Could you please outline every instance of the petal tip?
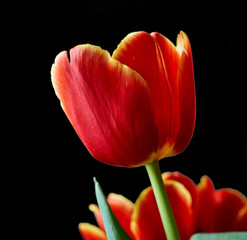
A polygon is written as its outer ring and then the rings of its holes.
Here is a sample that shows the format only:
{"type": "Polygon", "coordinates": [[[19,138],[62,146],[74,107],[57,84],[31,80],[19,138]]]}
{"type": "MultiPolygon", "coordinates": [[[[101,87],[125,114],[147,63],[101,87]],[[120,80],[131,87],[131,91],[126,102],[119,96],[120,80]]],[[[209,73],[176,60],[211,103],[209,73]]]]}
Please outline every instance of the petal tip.
{"type": "Polygon", "coordinates": [[[98,211],[99,211],[99,207],[98,206],[94,204],[90,204],[89,206],[89,210],[94,213],[98,211]]]}
{"type": "Polygon", "coordinates": [[[78,228],[81,235],[84,239],[88,240],[95,239],[102,240],[106,240],[107,238],[103,230],[91,224],[87,223],[79,223],[78,228]]]}
{"type": "Polygon", "coordinates": [[[188,56],[188,52],[190,49],[190,44],[189,39],[186,33],[181,30],[177,37],[177,43],[176,47],[181,56],[184,51],[188,56]]]}

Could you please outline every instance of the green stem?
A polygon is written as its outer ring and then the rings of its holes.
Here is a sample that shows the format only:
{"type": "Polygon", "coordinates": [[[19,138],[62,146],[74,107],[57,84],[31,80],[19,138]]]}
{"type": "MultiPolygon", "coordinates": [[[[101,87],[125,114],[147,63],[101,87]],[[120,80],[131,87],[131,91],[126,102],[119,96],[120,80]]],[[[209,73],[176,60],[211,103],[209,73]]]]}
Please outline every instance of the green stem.
{"type": "Polygon", "coordinates": [[[166,234],[167,240],[180,240],[180,238],[179,234],[173,214],[169,201],[167,193],[162,179],[159,164],[157,160],[145,165],[147,170],[154,193],[158,207],[162,221],[164,228],[166,234]]]}

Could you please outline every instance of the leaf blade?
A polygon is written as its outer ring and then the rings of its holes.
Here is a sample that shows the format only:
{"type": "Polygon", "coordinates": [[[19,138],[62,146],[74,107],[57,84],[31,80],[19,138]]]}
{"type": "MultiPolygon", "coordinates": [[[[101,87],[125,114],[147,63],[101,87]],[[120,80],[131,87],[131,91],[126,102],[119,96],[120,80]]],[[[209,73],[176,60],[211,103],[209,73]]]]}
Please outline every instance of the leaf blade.
{"type": "Polygon", "coordinates": [[[246,240],[247,238],[247,232],[230,232],[226,233],[209,233],[195,234],[189,239],[192,240],[246,240]]]}
{"type": "Polygon", "coordinates": [[[95,177],[94,179],[95,187],[95,191],[96,197],[102,216],[107,236],[108,240],[132,240],[122,227],[115,216],[110,207],[108,203],[100,185],[97,181],[95,177]]]}

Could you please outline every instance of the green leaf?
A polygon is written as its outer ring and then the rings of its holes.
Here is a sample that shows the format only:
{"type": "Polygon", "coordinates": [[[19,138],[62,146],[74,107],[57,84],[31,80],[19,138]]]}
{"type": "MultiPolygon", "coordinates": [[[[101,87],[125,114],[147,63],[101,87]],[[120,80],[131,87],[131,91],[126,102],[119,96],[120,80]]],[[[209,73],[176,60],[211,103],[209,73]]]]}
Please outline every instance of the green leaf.
{"type": "Polygon", "coordinates": [[[111,209],[107,202],[107,201],[101,188],[99,184],[96,179],[95,177],[94,179],[95,187],[95,191],[97,200],[102,216],[106,232],[108,240],[132,240],[119,223],[111,209]]]}
{"type": "Polygon", "coordinates": [[[196,234],[191,237],[190,240],[246,240],[247,238],[247,232],[229,232],[227,233],[212,233],[208,234],[204,233],[200,234],[196,234]]]}

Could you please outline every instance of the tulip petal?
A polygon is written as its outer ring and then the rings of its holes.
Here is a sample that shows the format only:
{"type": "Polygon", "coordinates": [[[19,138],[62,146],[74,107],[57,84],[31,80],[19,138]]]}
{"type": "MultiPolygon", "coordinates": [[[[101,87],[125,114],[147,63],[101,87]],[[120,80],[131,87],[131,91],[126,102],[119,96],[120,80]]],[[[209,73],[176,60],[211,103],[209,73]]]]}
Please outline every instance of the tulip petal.
{"type": "Polygon", "coordinates": [[[214,228],[215,221],[214,216],[214,206],[213,202],[214,192],[214,187],[213,183],[209,177],[207,176],[203,176],[200,182],[197,187],[198,194],[197,199],[198,199],[197,204],[198,202],[196,221],[196,232],[213,232],[214,228]]]}
{"type": "Polygon", "coordinates": [[[105,235],[104,231],[97,227],[88,223],[80,223],[79,226],[79,231],[84,240],[107,240],[106,233],[105,235]]]}
{"type": "Polygon", "coordinates": [[[206,176],[203,176],[200,183],[197,188],[198,188],[198,199],[197,224],[196,232],[226,232],[238,230],[238,223],[239,225],[239,229],[242,224],[242,219],[246,218],[244,211],[241,214],[241,210],[247,205],[247,199],[239,192],[235,190],[231,189],[222,189],[215,191],[213,184],[210,178],[206,176]]]}
{"type": "Polygon", "coordinates": [[[95,187],[95,191],[96,197],[99,207],[102,217],[105,229],[106,234],[108,239],[131,240],[131,239],[119,222],[116,217],[108,203],[106,198],[100,185],[96,179],[95,177],[94,179],[95,187]]]}
{"type": "Polygon", "coordinates": [[[233,230],[236,231],[246,231],[247,233],[247,203],[245,203],[245,206],[241,208],[237,216],[235,224],[233,230]]]}
{"type": "Polygon", "coordinates": [[[136,240],[165,239],[166,239],[165,234],[157,206],[154,196],[152,188],[151,187],[146,189],[141,193],[136,202],[136,206],[134,212],[132,216],[131,228],[136,240]]]}
{"type": "Polygon", "coordinates": [[[247,205],[247,200],[244,195],[243,195],[239,192],[237,190],[231,189],[220,189],[222,190],[217,190],[215,193],[214,199],[215,209],[215,227],[214,231],[216,232],[220,232],[233,231],[235,223],[236,223],[239,212],[243,207],[247,205]]]}
{"type": "MultiPolygon", "coordinates": [[[[136,240],[166,239],[165,233],[163,227],[153,192],[151,187],[144,190],[140,195],[136,203],[136,207],[132,217],[131,228],[136,240]]],[[[165,185],[174,215],[180,235],[182,240],[188,239],[194,231],[193,227],[192,204],[191,196],[187,189],[180,183],[172,180],[165,181],[165,185]]]]}
{"type": "Polygon", "coordinates": [[[195,122],[196,111],[196,107],[195,86],[194,79],[193,62],[191,48],[189,40],[186,34],[181,31],[177,39],[177,48],[181,55],[181,60],[179,66],[177,80],[179,100],[180,101],[181,121],[180,131],[177,137],[175,146],[174,147],[176,153],[180,153],[186,148],[190,141],[193,134],[195,122]]]}
{"type": "Polygon", "coordinates": [[[90,204],[89,206],[89,210],[94,213],[94,216],[96,220],[98,225],[100,228],[101,229],[105,232],[105,229],[104,224],[100,210],[98,206],[94,204],[90,204]]]}
{"type": "Polygon", "coordinates": [[[96,159],[105,163],[117,166],[138,166],[153,160],[153,153],[157,151],[157,143],[158,139],[157,130],[154,123],[150,92],[146,83],[139,74],[128,67],[111,58],[108,52],[98,47],[86,44],[75,47],[70,52],[70,63],[66,52],[62,52],[57,56],[51,72],[53,85],[64,110],[72,125],[83,142],[90,152],[96,159]]]}
{"type": "Polygon", "coordinates": [[[197,189],[195,184],[190,178],[179,172],[166,172],[162,174],[162,177],[164,182],[168,180],[173,180],[181,183],[189,192],[192,198],[192,204],[194,211],[196,207],[196,205],[195,207],[197,200],[197,189]]]}
{"type": "Polygon", "coordinates": [[[112,193],[108,196],[107,200],[112,210],[119,222],[123,228],[132,239],[133,239],[133,235],[130,228],[131,219],[134,209],[134,203],[129,200],[123,196],[116,194],[112,193]]]}
{"type": "MultiPolygon", "coordinates": [[[[180,56],[176,48],[172,42],[162,35],[158,33],[152,33],[151,36],[153,37],[156,47],[159,64],[160,69],[162,69],[163,73],[162,72],[163,82],[167,85],[163,88],[167,88],[167,92],[163,92],[163,94],[168,94],[169,98],[168,102],[170,106],[170,111],[164,112],[163,119],[168,117],[166,112],[170,112],[170,123],[168,136],[168,142],[170,146],[174,146],[178,133],[180,129],[180,106],[178,93],[177,78],[178,69],[180,60],[180,56]]],[[[175,154],[174,150],[167,154],[167,150],[163,147],[167,145],[165,143],[158,154],[157,159],[161,159],[168,156],[175,154]]],[[[161,119],[162,128],[164,124],[161,119]]],[[[157,111],[162,111],[162,109],[157,109],[157,111]]]]}
{"type": "MultiPolygon", "coordinates": [[[[130,228],[131,218],[132,214],[134,210],[134,203],[129,200],[123,196],[118,194],[110,193],[107,198],[107,201],[112,210],[120,224],[130,237],[133,239],[133,235],[130,228]]],[[[98,225],[101,229],[105,231],[105,229],[102,217],[98,206],[94,204],[90,204],[89,209],[93,212],[98,225]]]]}
{"type": "Polygon", "coordinates": [[[145,32],[136,32],[128,35],[119,45],[113,54],[113,58],[118,60],[122,63],[125,64],[137,72],[142,76],[149,86],[152,98],[152,103],[154,110],[156,125],[158,126],[159,138],[159,151],[156,159],[160,159],[173,154],[172,149],[175,137],[178,133],[180,126],[180,118],[179,101],[177,93],[177,74],[180,58],[179,53],[174,45],[166,38],[160,34],[156,33],[149,34],[145,32]]]}

